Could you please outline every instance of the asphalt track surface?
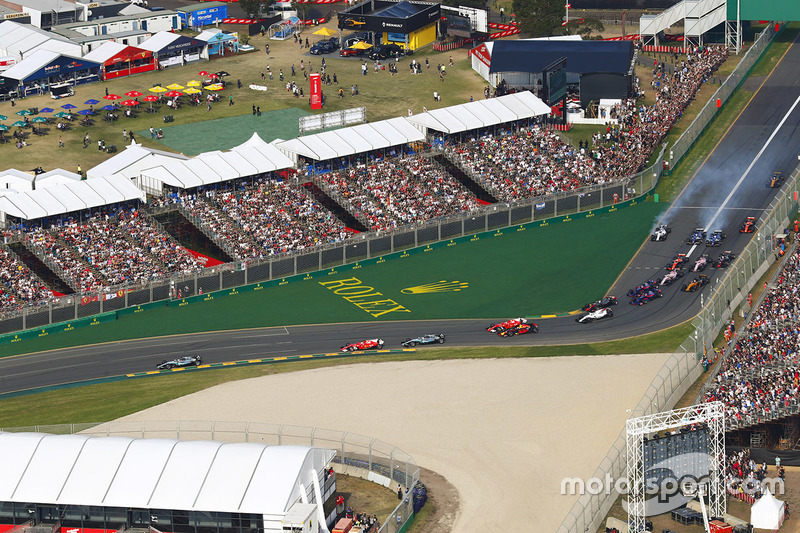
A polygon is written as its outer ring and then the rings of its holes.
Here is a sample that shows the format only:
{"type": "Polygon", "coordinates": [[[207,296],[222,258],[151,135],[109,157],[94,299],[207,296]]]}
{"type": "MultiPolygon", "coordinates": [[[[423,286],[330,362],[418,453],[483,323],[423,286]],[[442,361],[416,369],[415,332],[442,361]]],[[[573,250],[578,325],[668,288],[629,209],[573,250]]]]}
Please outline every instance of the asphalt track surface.
{"type": "MultiPolygon", "coordinates": [[[[795,42],[675,202],[662,215],[661,222],[669,224],[673,231],[665,242],[646,241],[611,289],[621,302],[614,309],[615,318],[585,325],[577,324],[572,316],[541,320],[539,334],[502,338],[484,331],[490,320],[403,321],[387,323],[350,323],[266,328],[173,336],[49,351],[37,354],[0,358],[0,394],[47,386],[152,370],[158,362],[189,354],[202,355],[205,364],[265,357],[335,352],[342,344],[379,336],[386,341],[386,348],[398,348],[405,338],[430,333],[447,334],[446,346],[539,345],[567,344],[611,340],[657,331],[691,319],[700,310],[701,294],[710,292],[711,285],[695,293],[680,292],[682,282],[693,278],[692,274],[663,290],[663,297],[640,307],[628,304],[627,290],[645,281],[664,276],[666,264],[678,253],[687,253],[691,262],[706,252],[714,259],[723,249],[740,253],[754,234],[740,234],[737,229],[747,216],[758,217],[778,191],[767,186],[773,171],[780,171],[787,175],[795,167],[800,150],[800,79],[800,46],[795,42]],[[719,248],[708,249],[703,245],[693,249],[684,242],[695,227],[724,231],[728,236],[719,248]]],[[[582,257],[577,247],[575,259],[591,267],[591,257],[582,257]]],[[[708,267],[705,272],[715,282],[715,268],[708,267]]]]}

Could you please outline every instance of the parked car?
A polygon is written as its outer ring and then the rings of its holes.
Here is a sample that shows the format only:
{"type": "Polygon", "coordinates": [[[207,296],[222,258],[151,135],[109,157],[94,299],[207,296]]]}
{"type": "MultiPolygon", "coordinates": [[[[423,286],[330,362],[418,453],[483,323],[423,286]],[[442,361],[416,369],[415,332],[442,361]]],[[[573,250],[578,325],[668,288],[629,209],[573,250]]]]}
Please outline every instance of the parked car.
{"type": "Polygon", "coordinates": [[[336,44],[330,41],[323,41],[318,43],[311,47],[310,52],[312,55],[316,55],[327,54],[334,52],[337,48],[336,44]]]}
{"type": "Polygon", "coordinates": [[[368,56],[370,60],[386,59],[394,57],[398,54],[404,55],[405,53],[402,47],[398,45],[390,43],[391,44],[379,45],[371,50],[368,56]]]}

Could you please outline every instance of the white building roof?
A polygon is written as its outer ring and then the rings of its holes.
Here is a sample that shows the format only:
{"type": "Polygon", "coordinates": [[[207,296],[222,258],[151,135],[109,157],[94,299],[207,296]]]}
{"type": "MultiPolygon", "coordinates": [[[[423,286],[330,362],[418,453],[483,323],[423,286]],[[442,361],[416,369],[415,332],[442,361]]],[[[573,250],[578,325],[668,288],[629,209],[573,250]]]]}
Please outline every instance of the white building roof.
{"type": "Polygon", "coordinates": [[[127,48],[128,45],[112,41],[108,41],[84,56],[85,59],[91,61],[99,63],[104,63],[127,48]]]}
{"type": "Polygon", "coordinates": [[[253,443],[224,443],[212,441],[180,441],[168,439],[135,439],[124,437],[97,437],[85,435],[51,435],[32,433],[0,433],[0,454],[4,459],[4,474],[0,478],[0,501],[62,505],[75,505],[283,515],[300,499],[300,485],[311,487],[314,473],[319,477],[335,455],[333,450],[300,446],[271,446],[253,443]]]}
{"type": "Polygon", "coordinates": [[[34,176],[30,174],[14,169],[9,169],[1,172],[0,175],[0,191],[11,194],[18,192],[23,192],[33,190],[33,184],[34,176]]]}
{"type": "Polygon", "coordinates": [[[145,200],[145,194],[139,189],[127,178],[119,176],[111,176],[106,178],[100,178],[63,184],[59,184],[39,189],[7,195],[0,198],[0,211],[8,215],[27,220],[31,220],[73,212],[79,210],[131,200],[145,200]]]}
{"type": "Polygon", "coordinates": [[[179,34],[164,31],[156,33],[149,38],[138,45],[138,47],[149,51],[156,52],[167,46],[179,38],[181,38],[179,34]]]}
{"type": "Polygon", "coordinates": [[[37,190],[62,184],[79,182],[82,179],[80,175],[63,169],[58,168],[38,175],[35,180],[37,190]]]}
{"type": "Polygon", "coordinates": [[[14,56],[17,60],[26,59],[34,52],[42,48],[54,51],[56,50],[80,56],[82,47],[62,36],[49,32],[28,24],[22,24],[9,20],[0,22],[0,55],[14,56]],[[22,58],[19,56],[22,51],[22,58]]]}
{"type": "Polygon", "coordinates": [[[414,124],[422,130],[432,129],[444,133],[456,133],[504,123],[515,120],[529,118],[550,113],[551,109],[540,99],[528,91],[505,95],[492,99],[471,102],[445,108],[437,109],[405,118],[408,122],[414,124]]]}
{"type": "Polygon", "coordinates": [[[184,155],[146,148],[139,145],[127,145],[125,149],[103,162],[87,171],[87,175],[89,179],[119,174],[129,178],[137,177],[141,169],[150,168],[160,165],[163,161],[174,160],[184,160],[189,159],[184,155]]]}

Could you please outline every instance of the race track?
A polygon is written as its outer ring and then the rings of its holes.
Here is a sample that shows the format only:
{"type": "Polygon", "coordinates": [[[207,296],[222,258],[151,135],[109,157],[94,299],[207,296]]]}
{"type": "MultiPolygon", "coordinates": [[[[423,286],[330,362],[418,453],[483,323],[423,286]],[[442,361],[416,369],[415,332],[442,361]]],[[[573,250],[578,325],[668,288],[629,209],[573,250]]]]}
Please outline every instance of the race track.
{"type": "MultiPolygon", "coordinates": [[[[398,348],[402,339],[427,333],[445,333],[449,346],[550,345],[612,340],[652,332],[681,323],[693,317],[699,311],[701,293],[680,293],[680,282],[664,289],[664,297],[641,307],[628,305],[627,290],[647,280],[663,276],[665,266],[676,253],[688,253],[692,261],[705,252],[715,258],[723,249],[740,253],[753,234],[739,234],[738,227],[747,216],[758,217],[777,192],[766,184],[773,171],[781,171],[788,176],[796,164],[800,148],[800,85],[797,78],[800,48],[794,43],[675,203],[662,215],[662,222],[670,224],[672,232],[666,242],[646,242],[610,290],[621,299],[613,319],[586,325],[575,324],[573,316],[542,320],[539,334],[503,339],[485,332],[486,320],[407,321],[388,323],[352,323],[265,328],[145,339],[61,350],[0,359],[0,394],[33,388],[154,369],[155,363],[189,353],[202,354],[205,364],[259,357],[333,352],[343,344],[367,338],[382,337],[388,348],[398,348]],[[708,249],[703,245],[694,249],[683,242],[694,227],[725,230],[727,237],[720,248],[708,249]]],[[[580,246],[575,247],[575,259],[591,268],[591,257],[582,257],[580,246]]],[[[709,268],[705,272],[714,283],[715,269],[709,268]]]]}

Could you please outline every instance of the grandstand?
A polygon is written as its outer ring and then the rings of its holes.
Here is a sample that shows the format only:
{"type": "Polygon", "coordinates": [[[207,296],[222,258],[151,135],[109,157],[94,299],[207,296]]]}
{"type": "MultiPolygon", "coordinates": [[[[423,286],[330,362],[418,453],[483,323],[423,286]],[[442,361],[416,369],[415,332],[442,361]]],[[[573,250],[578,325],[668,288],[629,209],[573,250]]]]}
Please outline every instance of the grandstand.
{"type": "Polygon", "coordinates": [[[257,135],[228,151],[212,151],[190,158],[133,144],[87,173],[88,180],[80,181],[64,170],[39,177],[48,185],[34,188],[26,173],[10,170],[1,177],[10,189],[0,200],[0,219],[7,228],[2,268],[25,262],[15,275],[27,289],[5,293],[3,311],[8,317],[27,305],[40,304],[64,291],[111,297],[131,287],[201,272],[207,263],[268,259],[346,241],[365,230],[387,232],[486,209],[486,203],[526,201],[576,191],[592,185],[622,182],[642,168],[699,87],[727,56],[722,47],[700,50],[677,74],[656,73],[661,86],[654,106],[639,106],[633,98],[615,109],[620,123],[577,149],[541,122],[547,107],[530,92],[515,93],[405,117],[268,143],[257,135]]]}

